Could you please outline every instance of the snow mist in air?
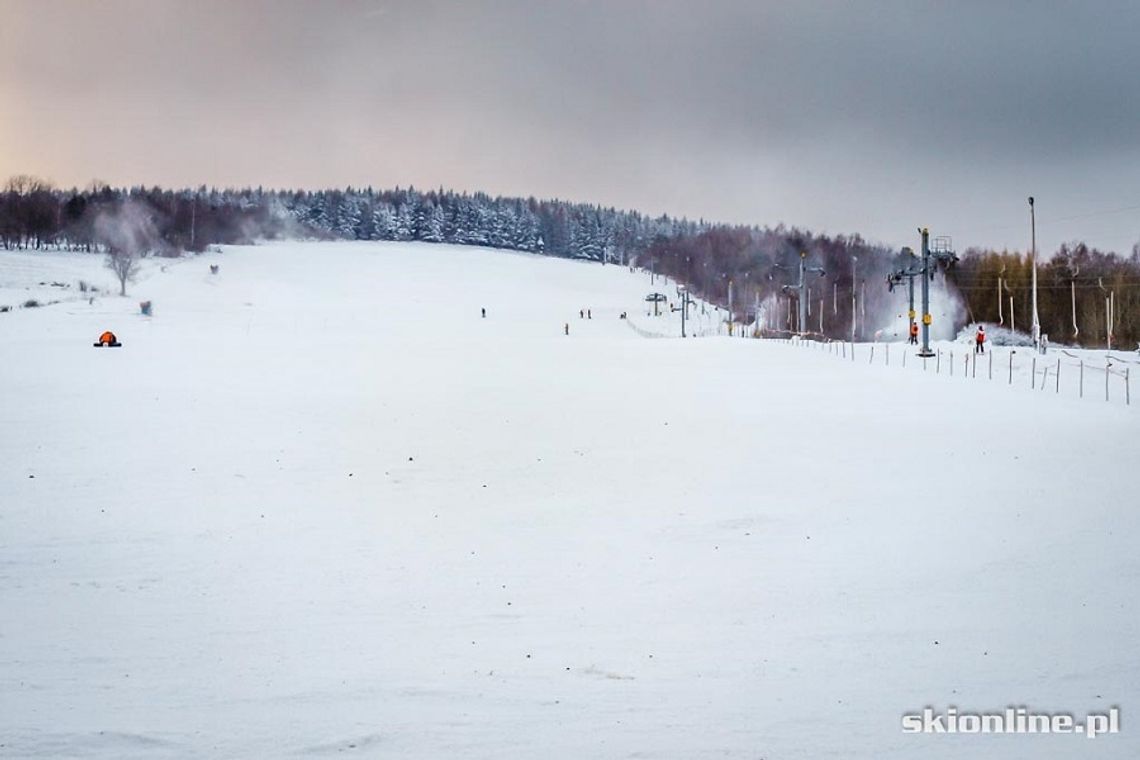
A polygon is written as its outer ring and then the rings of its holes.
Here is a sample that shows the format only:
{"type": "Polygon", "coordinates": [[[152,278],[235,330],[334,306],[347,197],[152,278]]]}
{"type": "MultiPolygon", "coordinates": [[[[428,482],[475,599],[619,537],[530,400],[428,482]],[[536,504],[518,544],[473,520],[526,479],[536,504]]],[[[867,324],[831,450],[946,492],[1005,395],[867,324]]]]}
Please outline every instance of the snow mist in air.
{"type": "MultiPolygon", "coordinates": [[[[930,340],[953,340],[961,326],[967,322],[967,311],[959,294],[947,285],[946,279],[940,271],[930,283],[930,312],[933,320],[930,329],[930,340]]],[[[905,281],[884,297],[874,315],[868,309],[867,328],[874,326],[872,334],[879,340],[890,341],[906,341],[909,325],[908,312],[909,304],[908,285],[905,281]]],[[[922,313],[921,278],[915,278],[915,305],[916,319],[921,325],[922,313]]]]}

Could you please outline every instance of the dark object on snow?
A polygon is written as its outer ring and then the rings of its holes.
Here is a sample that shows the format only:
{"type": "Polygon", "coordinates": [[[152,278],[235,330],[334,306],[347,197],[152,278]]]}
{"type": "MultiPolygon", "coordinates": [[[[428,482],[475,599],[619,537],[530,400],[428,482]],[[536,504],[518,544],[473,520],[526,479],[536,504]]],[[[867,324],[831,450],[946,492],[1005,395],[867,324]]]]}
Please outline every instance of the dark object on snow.
{"type": "Polygon", "coordinates": [[[115,335],[110,331],[106,331],[101,334],[98,341],[93,344],[94,347],[120,347],[122,344],[117,340],[115,335]]]}
{"type": "Polygon", "coordinates": [[[213,276],[213,274],[217,274],[219,271],[219,265],[214,264],[210,264],[210,272],[213,276]]]}
{"type": "Polygon", "coordinates": [[[482,318],[486,318],[486,309],[484,308],[481,309],[482,318]]]}
{"type": "Polygon", "coordinates": [[[148,316],[152,316],[152,302],[148,300],[140,302],[140,310],[142,315],[148,316]]]}

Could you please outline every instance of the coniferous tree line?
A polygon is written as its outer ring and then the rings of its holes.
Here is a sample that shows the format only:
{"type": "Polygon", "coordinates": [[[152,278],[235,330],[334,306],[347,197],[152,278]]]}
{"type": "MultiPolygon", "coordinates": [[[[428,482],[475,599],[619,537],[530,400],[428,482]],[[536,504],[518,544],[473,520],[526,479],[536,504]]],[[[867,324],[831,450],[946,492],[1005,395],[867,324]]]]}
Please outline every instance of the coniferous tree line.
{"type": "Polygon", "coordinates": [[[377,191],[372,188],[312,191],[208,188],[169,190],[154,187],[114,188],[96,183],[85,189],[60,190],[37,178],[23,176],[10,179],[0,197],[0,247],[7,249],[57,249],[106,251],[109,244],[99,233],[101,218],[117,218],[125,206],[145,209],[155,232],[144,253],[171,254],[203,250],[211,244],[236,244],[287,237],[359,240],[425,241],[493,247],[615,263],[631,260],[655,238],[691,235],[709,226],[704,223],[564,201],[497,197],[440,190],[424,192],[412,188],[377,191]]]}

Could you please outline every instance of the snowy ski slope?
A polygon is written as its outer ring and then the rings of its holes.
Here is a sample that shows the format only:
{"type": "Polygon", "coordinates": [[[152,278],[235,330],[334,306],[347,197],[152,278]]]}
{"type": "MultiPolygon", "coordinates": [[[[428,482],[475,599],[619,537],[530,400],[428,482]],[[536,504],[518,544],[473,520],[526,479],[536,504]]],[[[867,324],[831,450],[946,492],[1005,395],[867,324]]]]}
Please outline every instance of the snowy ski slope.
{"type": "MultiPolygon", "coordinates": [[[[411,758],[779,758],[1136,757],[1140,743],[1130,725],[1140,678],[1140,522],[1134,473],[1140,429],[1136,408],[869,363],[776,342],[711,337],[682,341],[642,337],[677,334],[671,317],[646,317],[650,278],[618,267],[492,251],[420,244],[289,243],[237,248],[147,268],[126,299],[103,295],[0,315],[0,757],[271,757],[340,755],[411,758]],[[1013,705],[1081,714],[1121,706],[1124,733],[1104,737],[903,735],[899,717],[927,706],[982,711],[1013,705]],[[123,348],[90,347],[102,329],[116,331],[123,348]],[[154,317],[137,314],[141,299],[153,300],[154,317]]],[[[14,301],[33,282],[85,278],[115,292],[99,258],[0,253],[0,290],[14,301]]]]}

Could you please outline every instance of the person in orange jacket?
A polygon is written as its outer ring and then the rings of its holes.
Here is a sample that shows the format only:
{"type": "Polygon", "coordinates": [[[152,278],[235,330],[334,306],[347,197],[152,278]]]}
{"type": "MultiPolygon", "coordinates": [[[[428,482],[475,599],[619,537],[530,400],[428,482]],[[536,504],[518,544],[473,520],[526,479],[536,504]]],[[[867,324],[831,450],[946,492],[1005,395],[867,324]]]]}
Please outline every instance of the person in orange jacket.
{"type": "Polygon", "coordinates": [[[98,341],[92,345],[96,347],[118,347],[121,345],[112,331],[104,331],[99,337],[98,341]]]}
{"type": "Polygon", "coordinates": [[[918,337],[919,331],[918,326],[916,322],[912,320],[910,324],[909,333],[909,337],[908,342],[911,344],[918,345],[918,337]]]}
{"type": "Polygon", "coordinates": [[[975,338],[975,353],[985,353],[985,342],[986,338],[984,329],[984,325],[979,324],[975,338]]]}

